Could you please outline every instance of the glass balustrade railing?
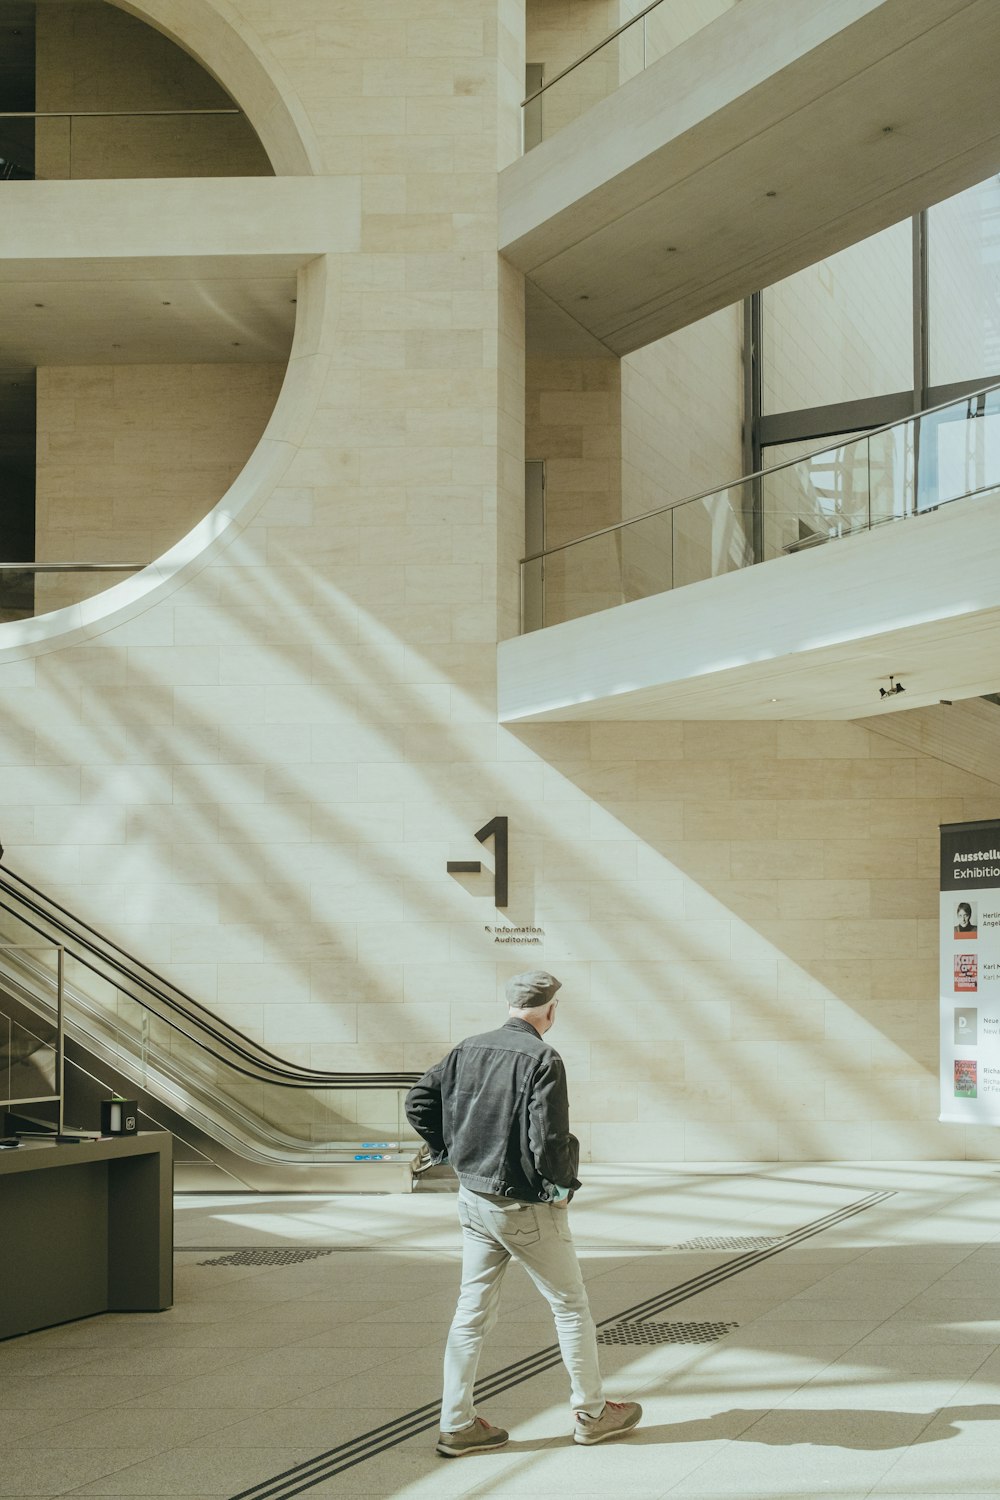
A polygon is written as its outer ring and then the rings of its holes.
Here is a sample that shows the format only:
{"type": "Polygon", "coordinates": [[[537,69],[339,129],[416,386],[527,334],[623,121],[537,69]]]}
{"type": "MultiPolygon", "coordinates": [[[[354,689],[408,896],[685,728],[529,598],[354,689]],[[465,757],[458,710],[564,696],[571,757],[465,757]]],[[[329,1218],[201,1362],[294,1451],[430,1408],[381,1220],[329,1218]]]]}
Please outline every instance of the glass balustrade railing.
{"type": "Polygon", "coordinates": [[[753,475],[716,490],[643,515],[524,559],[521,566],[522,632],[562,622],[793,553],[935,509],[947,503],[1000,488],[1000,386],[994,385],[945,405],[753,475]]]}
{"type": "Polygon", "coordinates": [[[635,11],[622,25],[544,83],[522,102],[523,145],[525,152],[563,128],[725,12],[733,8],[740,0],[711,0],[697,8],[671,0],[657,0],[641,9],[627,0],[622,12],[635,11]]]}
{"type": "Polygon", "coordinates": [[[320,1164],[355,1159],[391,1159],[416,1150],[418,1143],[403,1111],[403,1099],[416,1074],[341,1073],[291,1064],[213,1013],[6,869],[0,875],[0,993],[43,1034],[64,1014],[67,1039],[85,1049],[96,1072],[103,1066],[241,1156],[273,1164],[320,1164]],[[63,927],[66,945],[46,944],[39,935],[49,922],[63,927]]]}
{"type": "Polygon", "coordinates": [[[127,110],[100,109],[0,111],[0,181],[173,177],[232,175],[269,175],[272,169],[252,127],[241,109],[222,107],[127,110]]]}
{"type": "Polygon", "coordinates": [[[52,1106],[53,1125],[61,1125],[64,1069],[63,978],[62,950],[59,946],[41,943],[18,944],[2,942],[0,946],[0,1128],[5,1110],[30,1110],[36,1106],[52,1106]],[[3,982],[6,970],[25,962],[43,963],[49,978],[49,1014],[42,1015],[20,1002],[14,989],[3,982]]]}

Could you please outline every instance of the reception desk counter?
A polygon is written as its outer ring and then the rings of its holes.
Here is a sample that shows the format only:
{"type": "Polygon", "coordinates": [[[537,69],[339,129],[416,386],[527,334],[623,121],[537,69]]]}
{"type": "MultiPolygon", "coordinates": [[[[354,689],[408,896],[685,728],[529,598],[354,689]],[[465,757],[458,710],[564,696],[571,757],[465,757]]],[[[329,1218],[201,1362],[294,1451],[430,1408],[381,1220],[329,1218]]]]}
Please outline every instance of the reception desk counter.
{"type": "Polygon", "coordinates": [[[172,1138],[167,1132],[143,1132],[136,1136],[72,1143],[25,1141],[15,1150],[0,1152],[0,1339],[104,1311],[160,1311],[172,1305],[172,1138]]]}

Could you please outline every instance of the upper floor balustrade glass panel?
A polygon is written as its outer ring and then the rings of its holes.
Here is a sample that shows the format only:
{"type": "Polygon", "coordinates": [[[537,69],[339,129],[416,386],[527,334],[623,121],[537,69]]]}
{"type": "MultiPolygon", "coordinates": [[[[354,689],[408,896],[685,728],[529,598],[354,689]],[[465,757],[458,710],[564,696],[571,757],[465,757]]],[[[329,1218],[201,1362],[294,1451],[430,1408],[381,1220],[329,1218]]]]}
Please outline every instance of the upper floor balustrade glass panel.
{"type": "Polygon", "coordinates": [[[523,135],[525,151],[557,132],[737,4],[740,0],[655,0],[651,6],[639,0],[592,0],[592,4],[571,6],[546,4],[528,7],[528,52],[535,69],[542,66],[541,88],[532,89],[523,104],[523,135]]]}
{"type": "Polygon", "coordinates": [[[194,57],[155,27],[108,0],[1,0],[7,28],[0,30],[0,181],[270,175],[273,168],[251,124],[227,92],[194,57]]]}
{"type": "Polygon", "coordinates": [[[272,168],[245,114],[232,104],[200,109],[99,110],[0,112],[0,181],[272,175],[272,168]]]}
{"type": "Polygon", "coordinates": [[[798,552],[1000,488],[1000,386],[993,385],[976,394],[875,431],[847,439],[703,495],[654,511],[528,558],[522,563],[523,619],[531,629],[559,623],[798,552]]]}

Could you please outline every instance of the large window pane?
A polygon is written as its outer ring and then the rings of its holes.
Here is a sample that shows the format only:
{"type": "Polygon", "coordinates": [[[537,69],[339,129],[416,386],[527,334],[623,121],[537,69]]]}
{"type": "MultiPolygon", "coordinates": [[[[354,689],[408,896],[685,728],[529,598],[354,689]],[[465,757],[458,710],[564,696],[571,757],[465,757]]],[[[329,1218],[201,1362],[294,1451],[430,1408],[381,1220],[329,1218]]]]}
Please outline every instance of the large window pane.
{"type": "Polygon", "coordinates": [[[929,351],[930,383],[939,384],[990,377],[1000,373],[1000,183],[996,176],[928,210],[929,351]]]}
{"type": "Polygon", "coordinates": [[[767,414],[860,399],[913,388],[912,289],[912,225],[908,219],[781,282],[763,292],[763,411],[767,414]]]}

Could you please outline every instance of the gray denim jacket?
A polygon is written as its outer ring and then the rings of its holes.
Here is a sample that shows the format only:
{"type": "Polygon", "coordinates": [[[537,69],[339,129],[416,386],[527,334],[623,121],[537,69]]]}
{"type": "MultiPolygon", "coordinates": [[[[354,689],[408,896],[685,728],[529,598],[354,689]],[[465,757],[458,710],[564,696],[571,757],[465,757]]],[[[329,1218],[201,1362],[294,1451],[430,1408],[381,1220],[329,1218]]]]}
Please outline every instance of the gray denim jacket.
{"type": "Polygon", "coordinates": [[[555,1188],[578,1189],[579,1141],[569,1132],[568,1101],[564,1067],[560,1055],[525,1021],[513,1017],[500,1029],[465,1039],[418,1081],[406,1096],[407,1119],[428,1145],[435,1163],[448,1159],[463,1185],[477,1192],[492,1193],[531,1202],[548,1202],[556,1198],[555,1188]]]}

